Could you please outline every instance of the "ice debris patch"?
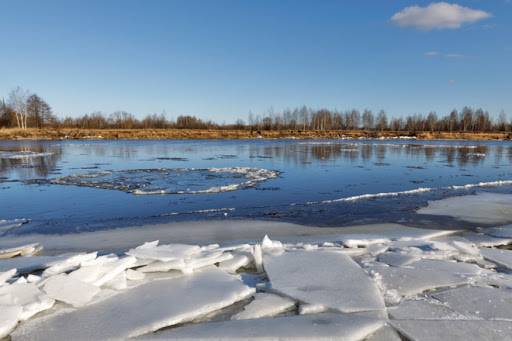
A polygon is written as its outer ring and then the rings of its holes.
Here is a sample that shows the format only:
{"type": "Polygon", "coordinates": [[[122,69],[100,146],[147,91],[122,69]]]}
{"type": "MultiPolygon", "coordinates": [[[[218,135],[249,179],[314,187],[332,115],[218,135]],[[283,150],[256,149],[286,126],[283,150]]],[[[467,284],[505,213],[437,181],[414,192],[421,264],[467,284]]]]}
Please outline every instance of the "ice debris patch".
{"type": "Polygon", "coordinates": [[[0,259],[0,337],[10,336],[12,340],[45,340],[76,339],[80,340],[167,339],[255,340],[259,339],[316,340],[398,340],[398,331],[412,340],[508,338],[512,337],[512,276],[509,271],[512,261],[512,251],[484,247],[509,243],[505,237],[502,243],[471,233],[403,228],[402,232],[394,230],[369,233],[326,235],[316,241],[282,242],[266,237],[256,244],[205,245],[167,244],[151,241],[120,254],[77,253],[54,256],[36,256],[34,250],[42,251],[37,244],[23,245],[2,251],[10,259],[0,259]]]}
{"type": "Polygon", "coordinates": [[[167,168],[106,171],[67,176],[49,180],[54,184],[82,186],[123,191],[138,195],[179,194],[203,194],[233,191],[256,186],[260,183],[277,177],[280,172],[273,170],[245,167],[227,167],[223,168],[167,168]]]}

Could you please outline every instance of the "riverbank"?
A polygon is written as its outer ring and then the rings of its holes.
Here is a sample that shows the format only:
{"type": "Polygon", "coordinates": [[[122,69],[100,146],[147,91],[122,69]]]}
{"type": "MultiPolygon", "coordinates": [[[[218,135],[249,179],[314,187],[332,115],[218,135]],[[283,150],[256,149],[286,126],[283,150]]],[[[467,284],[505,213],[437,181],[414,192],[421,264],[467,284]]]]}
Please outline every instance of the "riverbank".
{"type": "Polygon", "coordinates": [[[43,129],[0,129],[0,140],[54,140],[77,139],[97,139],[118,140],[141,139],[251,139],[259,138],[276,139],[294,138],[299,139],[334,139],[383,138],[387,139],[398,138],[407,138],[425,140],[443,139],[452,140],[512,140],[512,133],[497,132],[493,133],[475,133],[459,132],[455,133],[443,132],[422,132],[414,133],[385,131],[381,132],[357,130],[346,131],[334,130],[322,131],[276,130],[270,131],[195,129],[72,129],[68,128],[62,129],[47,128],[43,129]]]}

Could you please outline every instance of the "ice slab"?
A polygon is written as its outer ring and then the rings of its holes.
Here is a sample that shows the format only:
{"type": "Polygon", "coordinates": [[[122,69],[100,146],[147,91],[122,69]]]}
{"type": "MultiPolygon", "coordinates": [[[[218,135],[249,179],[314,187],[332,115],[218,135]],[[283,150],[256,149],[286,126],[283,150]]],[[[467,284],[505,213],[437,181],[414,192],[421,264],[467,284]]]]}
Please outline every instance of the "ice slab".
{"type": "Polygon", "coordinates": [[[6,259],[15,257],[20,256],[30,256],[42,250],[42,247],[37,243],[33,243],[31,244],[23,245],[11,248],[4,249],[0,249],[0,259],[6,259]]]}
{"type": "Polygon", "coordinates": [[[339,314],[320,314],[318,315],[306,315],[271,318],[264,318],[252,320],[239,320],[220,322],[216,322],[187,326],[166,330],[150,335],[146,335],[139,338],[141,340],[214,340],[218,341],[227,340],[278,340],[297,341],[301,340],[336,341],[358,341],[373,333],[383,326],[384,322],[377,319],[339,314]]]}
{"type": "Polygon", "coordinates": [[[512,243],[512,238],[500,238],[491,236],[486,234],[467,232],[463,234],[463,238],[479,247],[489,247],[505,245],[512,243]]]}
{"type": "Polygon", "coordinates": [[[229,273],[236,273],[237,270],[244,267],[248,266],[251,262],[251,258],[253,257],[245,254],[237,254],[232,257],[234,258],[224,261],[220,262],[219,267],[220,268],[229,273]]]}
{"type": "Polygon", "coordinates": [[[142,259],[147,259],[160,261],[164,262],[168,262],[180,260],[190,257],[201,252],[201,248],[197,245],[178,244],[158,245],[158,241],[153,242],[145,243],[144,244],[128,251],[126,254],[142,259]]]}
{"type": "Polygon", "coordinates": [[[97,264],[82,266],[78,269],[68,275],[72,278],[83,282],[92,284],[99,287],[112,280],[122,273],[136,262],[136,258],[131,256],[118,259],[117,257],[105,257],[106,261],[101,261],[97,264]]]}
{"type": "Polygon", "coordinates": [[[497,264],[512,270],[512,251],[508,250],[497,249],[491,248],[482,248],[480,251],[481,255],[486,259],[497,264]]]}
{"type": "Polygon", "coordinates": [[[22,307],[18,305],[0,305],[0,340],[8,336],[16,326],[18,322],[18,316],[22,314],[22,307]]]}
{"type": "Polygon", "coordinates": [[[457,219],[474,223],[489,224],[498,224],[512,221],[512,195],[508,194],[486,193],[480,193],[475,195],[458,196],[429,202],[427,207],[420,208],[417,213],[422,214],[435,215],[450,216],[457,219]]]}
{"type": "Polygon", "coordinates": [[[15,283],[13,284],[0,286],[0,306],[8,306],[17,305],[22,307],[21,311],[17,318],[23,321],[42,311],[46,310],[52,307],[55,301],[49,297],[38,289],[36,285],[32,283],[15,283]]]}
{"type": "Polygon", "coordinates": [[[67,257],[62,260],[58,260],[50,264],[50,266],[43,271],[43,277],[47,277],[66,272],[73,270],[79,267],[83,262],[87,262],[95,259],[97,255],[97,252],[91,252],[93,253],[82,254],[78,254],[67,257]]]}
{"type": "Polygon", "coordinates": [[[422,299],[415,300],[408,300],[402,301],[398,306],[388,307],[388,315],[394,319],[410,319],[431,320],[454,319],[460,319],[464,317],[448,307],[448,306],[432,300],[422,299]]]}
{"type": "Polygon", "coordinates": [[[386,325],[377,330],[377,331],[366,338],[365,337],[365,341],[402,341],[402,339],[398,333],[393,328],[388,325],[386,325]]]}
{"type": "Polygon", "coordinates": [[[277,256],[264,255],[264,266],[271,283],[272,289],[306,303],[323,305],[330,308],[344,312],[352,312],[372,310],[380,310],[384,308],[384,302],[375,282],[348,256],[341,253],[326,251],[290,251],[277,256]]]}
{"type": "Polygon", "coordinates": [[[369,269],[380,282],[387,291],[391,290],[395,291],[401,296],[411,296],[432,289],[450,286],[466,284],[475,276],[484,271],[476,265],[458,262],[424,259],[404,267],[370,266],[369,269]]]}
{"type": "Polygon", "coordinates": [[[0,272],[0,286],[2,285],[7,281],[16,275],[17,271],[15,268],[11,269],[6,271],[0,272]]]}
{"type": "Polygon", "coordinates": [[[85,305],[90,302],[95,295],[99,293],[100,289],[94,285],[86,283],[76,279],[69,275],[62,274],[50,277],[45,283],[43,289],[50,298],[64,302],[73,306],[74,307],[80,307],[85,305]]]}
{"type": "Polygon", "coordinates": [[[475,340],[497,341],[508,340],[512,339],[512,322],[504,321],[466,320],[391,320],[390,323],[402,334],[410,340],[415,341],[436,341],[440,340],[461,341],[475,340]]]}
{"type": "Polygon", "coordinates": [[[213,267],[189,276],[182,276],[177,278],[162,280],[157,280],[128,289],[118,294],[74,311],[54,314],[48,317],[34,319],[17,328],[12,335],[12,340],[122,340],[154,331],[169,326],[189,321],[230,305],[249,296],[254,293],[254,289],[245,286],[241,281],[219,269],[213,267]]]}
{"type": "Polygon", "coordinates": [[[478,319],[495,320],[512,320],[512,291],[505,289],[499,289],[487,287],[461,287],[433,293],[431,296],[444,303],[454,310],[466,316],[478,319]]]}
{"type": "Polygon", "coordinates": [[[291,299],[272,294],[264,293],[258,293],[254,295],[254,300],[244,307],[244,310],[237,314],[232,317],[233,320],[249,319],[253,319],[265,317],[269,317],[277,315],[290,309],[295,306],[295,302],[291,299]]]}
{"type": "Polygon", "coordinates": [[[17,269],[19,274],[23,274],[33,272],[33,271],[45,269],[53,264],[58,261],[63,260],[67,258],[67,256],[33,256],[31,257],[18,257],[7,259],[2,259],[0,262],[0,272],[6,271],[15,268],[17,269]]]}

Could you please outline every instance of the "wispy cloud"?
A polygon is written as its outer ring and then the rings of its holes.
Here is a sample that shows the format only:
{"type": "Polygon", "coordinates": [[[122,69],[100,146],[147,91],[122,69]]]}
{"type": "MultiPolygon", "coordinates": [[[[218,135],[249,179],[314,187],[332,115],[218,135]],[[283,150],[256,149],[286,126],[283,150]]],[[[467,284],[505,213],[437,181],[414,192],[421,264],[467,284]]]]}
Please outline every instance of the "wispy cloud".
{"type": "Polygon", "coordinates": [[[452,4],[444,2],[432,3],[425,7],[417,6],[418,5],[407,7],[392,16],[391,21],[402,27],[412,27],[421,30],[429,31],[435,29],[458,29],[464,24],[474,23],[491,17],[490,13],[484,11],[461,6],[457,4],[452,4]]]}
{"type": "Polygon", "coordinates": [[[467,56],[463,54],[455,53],[443,53],[439,51],[429,51],[424,53],[424,56],[430,58],[440,58],[455,59],[459,59],[466,58],[467,56]]]}

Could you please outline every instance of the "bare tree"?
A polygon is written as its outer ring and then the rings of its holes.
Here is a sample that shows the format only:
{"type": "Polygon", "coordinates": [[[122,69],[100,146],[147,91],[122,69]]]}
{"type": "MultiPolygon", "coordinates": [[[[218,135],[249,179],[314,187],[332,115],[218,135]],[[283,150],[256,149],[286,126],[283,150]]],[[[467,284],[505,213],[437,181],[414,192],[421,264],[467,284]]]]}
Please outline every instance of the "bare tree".
{"type": "Polygon", "coordinates": [[[16,115],[16,119],[18,128],[25,129],[27,128],[27,116],[28,118],[27,109],[27,100],[29,96],[29,91],[25,90],[18,86],[18,87],[12,90],[9,95],[9,101],[8,99],[9,104],[14,111],[16,115]]]}

